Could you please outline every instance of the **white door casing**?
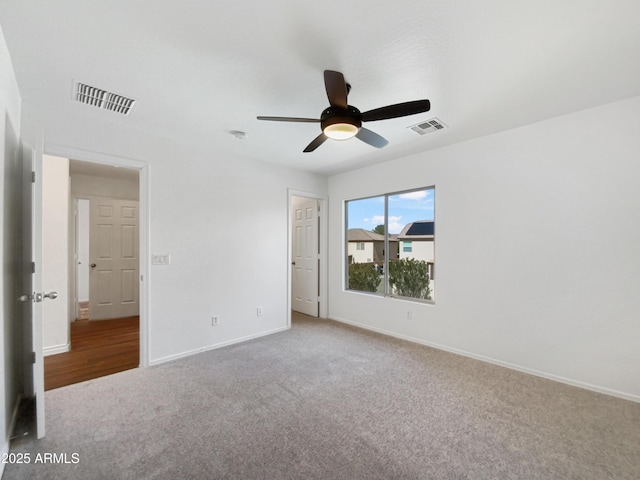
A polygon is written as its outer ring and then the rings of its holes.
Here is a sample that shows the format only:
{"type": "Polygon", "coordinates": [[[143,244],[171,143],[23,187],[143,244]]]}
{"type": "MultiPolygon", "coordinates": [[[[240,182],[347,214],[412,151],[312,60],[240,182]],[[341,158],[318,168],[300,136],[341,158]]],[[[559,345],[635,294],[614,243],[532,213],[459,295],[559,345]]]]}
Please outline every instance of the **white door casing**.
{"type": "Polygon", "coordinates": [[[90,294],[89,317],[93,320],[133,316],[139,314],[139,242],[138,201],[99,197],[92,197],[90,211],[90,294]]]}
{"type": "Polygon", "coordinates": [[[292,309],[311,316],[318,317],[319,283],[319,230],[318,199],[303,199],[303,201],[294,203],[292,211],[292,309]]]}
{"type": "Polygon", "coordinates": [[[81,160],[86,162],[125,168],[139,171],[138,210],[139,217],[138,230],[139,244],[137,245],[139,258],[138,271],[139,271],[138,282],[139,302],[138,302],[140,321],[140,367],[149,367],[149,327],[148,323],[149,285],[149,254],[148,250],[149,240],[149,166],[147,162],[135,159],[120,157],[58,144],[48,143],[46,147],[48,154],[81,160]]]}

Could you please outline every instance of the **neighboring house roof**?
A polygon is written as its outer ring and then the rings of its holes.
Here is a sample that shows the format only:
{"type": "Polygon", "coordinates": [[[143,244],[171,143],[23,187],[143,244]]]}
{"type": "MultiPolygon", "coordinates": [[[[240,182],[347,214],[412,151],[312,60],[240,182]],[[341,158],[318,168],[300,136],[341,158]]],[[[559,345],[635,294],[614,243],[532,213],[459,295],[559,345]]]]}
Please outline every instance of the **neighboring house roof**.
{"type": "Polygon", "coordinates": [[[358,228],[356,229],[348,229],[348,241],[353,242],[363,242],[380,241],[384,241],[384,235],[378,234],[374,232],[363,229],[358,228]]]}
{"type": "Polygon", "coordinates": [[[432,240],[434,237],[434,221],[430,220],[423,220],[410,223],[406,225],[398,236],[398,240],[432,240]]]}
{"type": "MultiPolygon", "coordinates": [[[[379,241],[384,242],[384,235],[363,229],[358,228],[354,229],[348,229],[348,242],[366,242],[379,241]]],[[[389,236],[389,241],[392,242],[397,241],[397,235],[391,234],[389,236]]]]}

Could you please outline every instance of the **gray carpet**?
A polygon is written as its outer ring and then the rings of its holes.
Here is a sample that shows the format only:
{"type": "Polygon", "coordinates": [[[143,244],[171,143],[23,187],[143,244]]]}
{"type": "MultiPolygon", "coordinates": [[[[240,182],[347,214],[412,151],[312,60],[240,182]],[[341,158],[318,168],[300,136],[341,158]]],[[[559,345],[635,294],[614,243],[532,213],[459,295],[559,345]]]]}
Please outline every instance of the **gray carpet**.
{"type": "Polygon", "coordinates": [[[563,479],[640,479],[640,404],[602,395],[336,323],[296,316],[292,330],[150,368],[130,371],[47,392],[47,435],[41,442],[28,437],[13,441],[12,453],[30,452],[31,465],[7,465],[3,479],[368,479],[563,479]],[[67,454],[67,464],[34,464],[38,453],[67,454]]]}

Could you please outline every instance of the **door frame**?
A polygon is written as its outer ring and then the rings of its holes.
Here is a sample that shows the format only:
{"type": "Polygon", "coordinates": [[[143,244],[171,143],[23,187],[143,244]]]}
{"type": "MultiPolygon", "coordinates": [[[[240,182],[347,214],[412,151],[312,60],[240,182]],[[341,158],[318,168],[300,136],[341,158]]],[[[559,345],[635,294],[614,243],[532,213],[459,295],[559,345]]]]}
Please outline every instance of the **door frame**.
{"type": "Polygon", "coordinates": [[[140,367],[148,367],[150,363],[149,356],[149,277],[149,164],[140,160],[95,152],[62,145],[52,144],[45,142],[43,150],[44,154],[68,158],[85,162],[121,167],[138,170],[139,174],[139,285],[139,316],[140,338],[140,367]]]}
{"type": "Polygon", "coordinates": [[[327,200],[325,196],[315,193],[302,191],[289,188],[287,196],[287,302],[287,327],[291,327],[292,291],[292,273],[291,269],[292,257],[294,220],[292,213],[292,197],[300,197],[317,200],[319,207],[319,250],[320,254],[319,263],[319,318],[327,318],[328,313],[327,276],[327,223],[327,200]]]}

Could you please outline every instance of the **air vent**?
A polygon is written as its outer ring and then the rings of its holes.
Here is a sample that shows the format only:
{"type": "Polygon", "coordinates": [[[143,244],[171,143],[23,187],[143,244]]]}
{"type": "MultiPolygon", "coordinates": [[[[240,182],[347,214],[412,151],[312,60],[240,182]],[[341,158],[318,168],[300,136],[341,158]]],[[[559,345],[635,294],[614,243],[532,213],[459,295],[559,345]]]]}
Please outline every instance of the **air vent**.
{"type": "Polygon", "coordinates": [[[411,129],[421,135],[425,135],[446,128],[445,124],[437,118],[434,118],[418,124],[406,127],[411,129]]]}
{"type": "Polygon", "coordinates": [[[126,115],[130,113],[134,105],[135,100],[113,93],[94,87],[81,83],[75,82],[74,95],[73,99],[79,102],[126,115]]]}

